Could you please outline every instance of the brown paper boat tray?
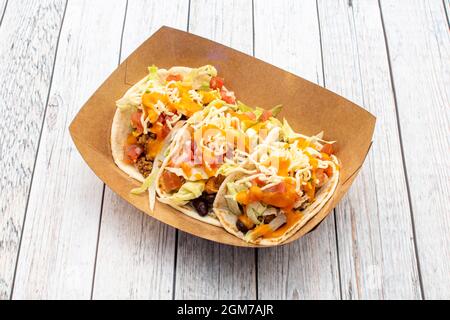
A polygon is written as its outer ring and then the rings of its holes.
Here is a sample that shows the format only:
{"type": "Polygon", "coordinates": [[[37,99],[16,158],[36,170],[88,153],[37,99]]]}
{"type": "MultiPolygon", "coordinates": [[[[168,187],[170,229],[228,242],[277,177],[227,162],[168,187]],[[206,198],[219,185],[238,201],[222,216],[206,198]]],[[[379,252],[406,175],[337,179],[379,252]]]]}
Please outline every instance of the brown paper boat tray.
{"type": "Polygon", "coordinates": [[[147,74],[147,67],[153,64],[161,68],[169,68],[173,66],[184,66],[197,67],[208,64],[215,65],[220,75],[226,79],[228,87],[236,92],[238,99],[249,105],[267,108],[282,104],[284,108],[279,118],[287,118],[294,130],[311,136],[324,130],[325,139],[336,141],[337,156],[342,164],[340,181],[335,193],[321,211],[284,244],[294,241],[311,231],[331,212],[348,190],[359,171],[370,148],[376,120],[374,116],[362,108],[342,97],[313,83],[252,57],[222,45],[194,35],[167,27],[162,27],[122,63],[100,87],[81,109],[70,126],[70,132],[76,146],[84,159],[97,176],[112,190],[135,207],[158,220],[178,229],[202,238],[229,245],[247,247],[256,247],[228,233],[224,229],[206,224],[191,218],[161,203],[157,203],[154,212],[150,212],[147,194],[139,196],[130,194],[131,189],[139,186],[139,183],[130,178],[116,166],[111,155],[110,138],[111,123],[116,110],[115,103],[128,89],[147,74]]]}

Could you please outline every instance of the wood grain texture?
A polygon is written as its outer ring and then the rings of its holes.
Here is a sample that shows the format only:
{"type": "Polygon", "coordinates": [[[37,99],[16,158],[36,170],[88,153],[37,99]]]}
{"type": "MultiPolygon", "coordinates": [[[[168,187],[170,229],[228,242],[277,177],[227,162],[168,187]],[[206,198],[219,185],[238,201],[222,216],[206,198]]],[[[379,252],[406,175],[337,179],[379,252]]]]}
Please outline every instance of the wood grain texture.
{"type": "MultiPolygon", "coordinates": [[[[99,243],[93,299],[168,299],[172,298],[175,256],[175,230],[133,208],[130,204],[123,201],[108,188],[106,187],[99,243]],[[113,255],[110,248],[114,248],[113,255]]],[[[181,29],[186,29],[188,14],[188,1],[162,1],[158,2],[138,1],[129,1],[122,46],[122,58],[126,58],[139,45],[164,24],[181,29]]],[[[149,66],[154,63],[149,61],[149,66]]]]}
{"type": "Polygon", "coordinates": [[[104,208],[99,243],[93,299],[172,299],[174,261],[175,230],[138,211],[107,188],[104,199],[104,208]]]}
{"type": "Polygon", "coordinates": [[[350,192],[336,209],[339,254],[343,299],[410,299],[421,298],[418,272],[414,249],[412,228],[406,184],[404,175],[393,94],[380,14],[377,1],[362,1],[343,1],[318,1],[319,8],[326,87],[360,104],[377,116],[377,124],[374,136],[374,143],[361,173],[350,192]]]}
{"type": "Polygon", "coordinates": [[[0,299],[15,299],[68,298],[125,299],[164,298],[195,299],[213,298],[314,299],[343,299],[422,298],[420,282],[426,299],[450,299],[450,221],[448,207],[450,196],[449,163],[443,150],[449,150],[450,61],[449,0],[389,0],[375,0],[333,1],[305,1],[253,0],[255,30],[252,29],[252,1],[173,0],[167,1],[129,0],[122,50],[120,46],[126,0],[117,0],[113,6],[107,1],[71,0],[67,9],[57,55],[58,41],[66,5],[66,0],[20,1],[0,0],[0,224],[0,299]],[[123,59],[163,24],[186,30],[190,3],[190,32],[207,37],[256,56],[333,90],[364,106],[378,117],[373,147],[360,176],[337,210],[336,223],[331,216],[313,233],[288,246],[258,251],[256,267],[254,250],[225,247],[179,232],[177,245],[174,230],[138,212],[106,188],[102,199],[103,186],[85,165],[69,139],[67,126],[85,100],[116,66],[120,55],[123,59]],[[321,43],[323,48],[324,70],[321,59],[321,43]]]}
{"type": "Polygon", "coordinates": [[[6,10],[7,0],[0,0],[0,26],[1,26],[5,11],[6,10]]]}
{"type": "MultiPolygon", "coordinates": [[[[340,291],[337,252],[334,218],[331,214],[316,231],[289,245],[269,249],[259,250],[258,257],[258,298],[263,299],[340,299],[340,291]]],[[[255,1],[255,56],[323,86],[323,78],[319,27],[317,13],[316,1],[255,1]],[[286,12],[290,13],[290,19],[286,19],[286,12]]]]}
{"type": "MultiPolygon", "coordinates": [[[[249,249],[235,248],[214,243],[180,232],[178,239],[178,249],[176,269],[175,299],[251,299],[256,298],[255,249],[249,249]]],[[[189,31],[193,33],[219,42],[252,55],[253,46],[252,1],[243,1],[233,0],[229,1],[191,0],[189,31]]]]}
{"type": "Polygon", "coordinates": [[[122,26],[118,21],[123,21],[125,9],[125,1],[119,1],[112,7],[107,0],[95,1],[69,1],[61,36],[49,101],[45,118],[40,146],[38,153],[18,264],[13,299],[90,299],[103,185],[82,161],[81,157],[73,145],[68,132],[68,126],[80,107],[105,78],[116,66],[118,59],[122,26]]]}
{"type": "Polygon", "coordinates": [[[10,1],[0,29],[0,124],[0,166],[1,170],[0,183],[0,299],[6,299],[10,297],[14,273],[22,230],[22,226],[29,190],[46,101],[51,80],[53,63],[57,44],[57,40],[66,1],[33,1],[10,1]]]}
{"type": "Polygon", "coordinates": [[[393,82],[395,87],[407,173],[409,183],[416,234],[416,239],[425,299],[450,299],[450,214],[449,208],[450,198],[450,164],[446,151],[450,150],[450,34],[442,1],[381,1],[381,5],[392,67],[393,82]]]}
{"type": "Polygon", "coordinates": [[[443,0],[443,3],[444,7],[447,20],[448,23],[450,28],[450,0],[443,0]]]}

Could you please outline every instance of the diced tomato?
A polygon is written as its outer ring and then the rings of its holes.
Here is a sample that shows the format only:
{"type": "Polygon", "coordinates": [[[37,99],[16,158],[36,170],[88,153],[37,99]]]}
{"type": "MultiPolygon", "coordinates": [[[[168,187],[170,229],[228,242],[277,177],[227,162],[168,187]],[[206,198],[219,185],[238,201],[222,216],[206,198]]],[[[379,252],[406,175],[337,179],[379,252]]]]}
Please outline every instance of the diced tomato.
{"type": "Polygon", "coordinates": [[[212,77],[210,83],[210,88],[214,90],[218,89],[222,89],[222,88],[224,84],[224,79],[219,77],[212,77]]]}
{"type": "Polygon", "coordinates": [[[168,136],[171,130],[170,129],[165,121],[166,120],[162,120],[164,121],[162,125],[159,121],[149,130],[153,133],[156,134],[157,140],[161,142],[168,136]]]}
{"type": "Polygon", "coordinates": [[[167,124],[167,117],[165,114],[161,113],[158,118],[157,120],[157,124],[154,128],[156,129],[152,131],[157,134],[159,140],[165,139],[169,134],[171,130],[170,129],[167,124]]]}
{"type": "Polygon", "coordinates": [[[133,163],[137,163],[136,162],[139,157],[144,151],[144,150],[141,146],[137,145],[130,145],[126,147],[125,148],[125,153],[129,161],[133,163]]]}
{"type": "Polygon", "coordinates": [[[326,175],[330,178],[333,174],[333,168],[330,166],[326,169],[325,170],[326,175]]]}
{"type": "Polygon", "coordinates": [[[232,104],[234,104],[236,102],[236,98],[235,97],[234,92],[230,91],[227,91],[222,89],[220,93],[221,93],[221,99],[227,103],[232,104]]]}
{"type": "Polygon", "coordinates": [[[260,121],[264,122],[268,120],[272,117],[272,111],[268,110],[265,110],[261,116],[260,119],[260,121]]]}
{"type": "Polygon", "coordinates": [[[318,168],[315,173],[315,177],[318,181],[317,183],[315,180],[315,183],[317,187],[321,187],[325,182],[327,178],[325,175],[325,173],[324,169],[318,168]]]}
{"type": "Polygon", "coordinates": [[[142,111],[137,111],[139,112],[134,112],[131,116],[131,123],[133,127],[134,128],[138,130],[138,132],[143,132],[143,127],[141,121],[142,111]]]}
{"type": "Polygon", "coordinates": [[[160,179],[161,184],[161,188],[164,192],[168,193],[179,190],[182,186],[183,182],[182,178],[173,173],[166,170],[162,173],[161,180],[160,179]]]}
{"type": "Polygon", "coordinates": [[[193,160],[193,155],[194,155],[197,148],[196,144],[192,139],[190,142],[189,140],[190,147],[192,154],[192,158],[193,160]]]}
{"type": "Polygon", "coordinates": [[[156,122],[158,122],[162,124],[164,124],[166,120],[166,115],[163,113],[161,113],[158,118],[156,122]]]}
{"type": "Polygon", "coordinates": [[[263,187],[265,184],[265,182],[260,179],[259,178],[258,176],[257,178],[255,178],[252,182],[259,187],[263,187]]]}
{"type": "Polygon", "coordinates": [[[166,79],[167,82],[174,81],[181,81],[183,80],[183,76],[179,74],[172,74],[174,75],[169,75],[166,79]]]}
{"type": "Polygon", "coordinates": [[[282,193],[286,192],[286,186],[284,182],[282,182],[265,190],[267,192],[282,193]]]}
{"type": "Polygon", "coordinates": [[[169,125],[165,124],[164,125],[161,130],[161,139],[164,139],[170,134],[171,130],[168,126],[169,125]]]}
{"type": "Polygon", "coordinates": [[[322,149],[321,152],[326,154],[331,155],[333,154],[333,146],[330,144],[325,144],[322,149]]]}

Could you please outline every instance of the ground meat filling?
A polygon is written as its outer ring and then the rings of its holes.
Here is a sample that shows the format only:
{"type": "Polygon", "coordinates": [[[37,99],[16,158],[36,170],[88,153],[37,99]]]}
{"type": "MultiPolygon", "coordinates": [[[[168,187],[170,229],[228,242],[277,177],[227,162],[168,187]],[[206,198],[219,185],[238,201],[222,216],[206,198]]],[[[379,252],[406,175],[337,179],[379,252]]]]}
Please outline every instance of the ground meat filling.
{"type": "Polygon", "coordinates": [[[150,175],[151,172],[153,167],[153,163],[154,159],[149,158],[147,155],[148,144],[149,140],[156,140],[157,136],[153,133],[148,133],[150,134],[142,134],[142,135],[138,137],[137,141],[138,143],[145,151],[138,159],[136,163],[136,166],[140,173],[146,178],[150,175]]]}
{"type": "Polygon", "coordinates": [[[145,156],[142,156],[137,160],[136,165],[136,166],[140,173],[146,178],[149,176],[152,170],[153,162],[148,160],[147,160],[145,156]]]}

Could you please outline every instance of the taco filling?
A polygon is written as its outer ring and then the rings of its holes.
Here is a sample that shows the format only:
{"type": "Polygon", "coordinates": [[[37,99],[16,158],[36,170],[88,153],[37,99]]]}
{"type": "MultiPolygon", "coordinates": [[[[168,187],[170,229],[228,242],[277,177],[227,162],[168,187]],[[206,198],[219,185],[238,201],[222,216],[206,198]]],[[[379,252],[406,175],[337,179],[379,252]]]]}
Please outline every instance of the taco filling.
{"type": "Polygon", "coordinates": [[[298,230],[301,223],[306,222],[317,209],[325,203],[329,195],[334,191],[338,178],[338,160],[333,154],[333,145],[322,140],[319,136],[309,137],[294,133],[286,121],[281,127],[274,127],[265,138],[260,138],[256,147],[248,157],[248,162],[254,166],[256,172],[249,174],[236,174],[228,178],[219,192],[221,197],[214,203],[215,211],[225,228],[229,231],[252,243],[268,243],[284,238],[294,230],[298,230]]]}
{"type": "Polygon", "coordinates": [[[236,100],[234,93],[228,90],[214,67],[208,65],[197,69],[175,67],[169,70],[150,67],[148,76],[134,86],[118,102],[111,135],[112,154],[117,165],[132,177],[142,182],[141,187],[131,191],[134,195],[148,191],[151,211],[157,199],[194,218],[224,228],[231,233],[249,242],[264,245],[276,244],[284,241],[311,219],[328,201],[336,188],[339,178],[339,162],[333,151],[334,142],[323,141],[322,135],[308,136],[295,132],[286,120],[282,122],[276,118],[282,106],[267,110],[258,107],[252,108],[236,100]]]}
{"type": "Polygon", "coordinates": [[[196,112],[201,110],[212,101],[226,96],[230,101],[234,99],[234,94],[226,89],[221,78],[217,77],[217,72],[213,66],[205,66],[197,69],[178,67],[173,68],[168,71],[154,67],[150,67],[148,76],[128,91],[123,98],[117,101],[117,107],[122,112],[126,112],[129,116],[129,122],[125,125],[129,126],[129,131],[123,142],[123,160],[126,164],[133,165],[145,179],[152,171],[154,160],[160,152],[166,138],[177,123],[186,120],[196,112]]]}
{"type": "Polygon", "coordinates": [[[159,188],[159,199],[163,202],[170,204],[178,209],[182,208],[184,212],[195,218],[215,224],[218,224],[213,209],[213,205],[217,195],[226,177],[236,171],[250,173],[254,171],[248,169],[248,160],[246,156],[250,151],[250,137],[247,133],[250,128],[254,131],[258,125],[259,129],[266,125],[273,126],[270,122],[279,110],[263,111],[246,107],[241,103],[231,105],[222,100],[215,100],[203,111],[198,113],[188,120],[178,140],[172,143],[172,152],[162,167],[161,173],[157,181],[159,188]]]}

